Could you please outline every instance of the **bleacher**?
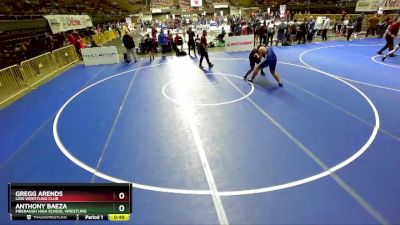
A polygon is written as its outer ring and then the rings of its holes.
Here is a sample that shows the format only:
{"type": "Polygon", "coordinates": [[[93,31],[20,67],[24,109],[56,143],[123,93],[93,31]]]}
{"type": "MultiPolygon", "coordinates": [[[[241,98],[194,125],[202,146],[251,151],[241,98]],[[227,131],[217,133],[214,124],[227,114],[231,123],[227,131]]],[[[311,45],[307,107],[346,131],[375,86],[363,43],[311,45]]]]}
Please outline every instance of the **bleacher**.
{"type": "Polygon", "coordinates": [[[84,1],[76,0],[61,0],[57,1],[51,0],[5,0],[0,3],[0,13],[1,19],[14,19],[23,16],[27,17],[35,15],[54,14],[77,14],[100,15],[119,15],[128,13],[127,11],[120,8],[116,5],[112,5],[112,4],[106,1],[98,0],[88,0],[84,1]]]}
{"type": "Polygon", "coordinates": [[[140,11],[143,11],[147,9],[146,2],[145,0],[110,0],[111,4],[111,5],[116,6],[130,13],[136,13],[140,11]]]}
{"type": "Polygon", "coordinates": [[[152,0],[151,3],[151,7],[154,8],[170,8],[174,7],[175,4],[173,0],[152,0]]]}
{"type": "Polygon", "coordinates": [[[179,0],[179,4],[181,9],[187,12],[194,12],[195,10],[192,6],[191,8],[191,4],[190,0],[179,0]]]}

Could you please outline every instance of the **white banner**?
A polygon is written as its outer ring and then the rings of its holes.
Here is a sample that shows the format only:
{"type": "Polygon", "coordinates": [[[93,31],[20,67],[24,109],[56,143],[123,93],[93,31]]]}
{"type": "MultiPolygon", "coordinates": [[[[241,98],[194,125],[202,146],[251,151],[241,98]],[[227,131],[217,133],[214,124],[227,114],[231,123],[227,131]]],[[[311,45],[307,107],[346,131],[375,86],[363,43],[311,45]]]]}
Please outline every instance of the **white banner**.
{"type": "Polygon", "coordinates": [[[280,15],[284,15],[286,11],[286,5],[280,5],[280,15]]]}
{"type": "Polygon", "coordinates": [[[202,0],[191,0],[191,7],[202,7],[202,0]]]}
{"type": "Polygon", "coordinates": [[[81,51],[83,59],[85,65],[91,65],[108,64],[119,63],[119,59],[117,50],[115,46],[108,46],[110,47],[105,47],[85,48],[81,49],[81,51]]]}
{"type": "Polygon", "coordinates": [[[356,5],[356,7],[355,11],[358,12],[376,12],[380,6],[380,4],[381,0],[359,0],[356,5]]]}
{"type": "Polygon", "coordinates": [[[58,33],[71,30],[80,29],[93,26],[91,19],[88,15],[45,15],[47,16],[43,16],[46,18],[53,33],[58,33]]]}
{"type": "Polygon", "coordinates": [[[152,11],[152,13],[160,13],[163,11],[159,8],[153,8],[152,11]]]}
{"type": "Polygon", "coordinates": [[[400,0],[382,0],[381,7],[385,10],[396,10],[400,9],[400,0]]]}
{"type": "Polygon", "coordinates": [[[225,39],[225,51],[228,52],[248,51],[251,51],[254,47],[254,36],[252,35],[241,35],[243,36],[239,36],[227,37],[225,39]]]}
{"type": "Polygon", "coordinates": [[[376,12],[380,9],[385,11],[390,10],[399,10],[400,8],[400,0],[359,0],[357,3],[355,12],[376,12]]]}

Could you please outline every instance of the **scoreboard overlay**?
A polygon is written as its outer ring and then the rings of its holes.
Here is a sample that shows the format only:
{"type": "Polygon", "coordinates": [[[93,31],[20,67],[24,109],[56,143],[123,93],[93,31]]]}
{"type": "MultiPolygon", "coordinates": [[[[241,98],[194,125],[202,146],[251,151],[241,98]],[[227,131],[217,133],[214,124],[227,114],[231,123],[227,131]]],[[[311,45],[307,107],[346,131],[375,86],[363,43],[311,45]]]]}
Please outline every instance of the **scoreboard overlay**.
{"type": "Polygon", "coordinates": [[[8,196],[9,200],[8,211],[11,220],[102,220],[125,221],[129,220],[132,212],[132,188],[130,183],[102,183],[98,184],[88,183],[77,183],[73,184],[69,183],[10,183],[8,186],[8,196]]]}

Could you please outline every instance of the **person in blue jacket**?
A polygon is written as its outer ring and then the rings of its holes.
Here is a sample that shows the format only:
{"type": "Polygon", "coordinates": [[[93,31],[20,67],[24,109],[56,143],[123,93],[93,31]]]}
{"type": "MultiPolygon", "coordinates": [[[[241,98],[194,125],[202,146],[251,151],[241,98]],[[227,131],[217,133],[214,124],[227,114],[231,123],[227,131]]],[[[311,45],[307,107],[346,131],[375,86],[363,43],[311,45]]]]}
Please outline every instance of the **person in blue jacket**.
{"type": "Polygon", "coordinates": [[[162,56],[165,56],[165,54],[168,44],[168,40],[164,33],[164,31],[162,28],[158,36],[158,42],[160,46],[161,44],[162,52],[162,56]]]}

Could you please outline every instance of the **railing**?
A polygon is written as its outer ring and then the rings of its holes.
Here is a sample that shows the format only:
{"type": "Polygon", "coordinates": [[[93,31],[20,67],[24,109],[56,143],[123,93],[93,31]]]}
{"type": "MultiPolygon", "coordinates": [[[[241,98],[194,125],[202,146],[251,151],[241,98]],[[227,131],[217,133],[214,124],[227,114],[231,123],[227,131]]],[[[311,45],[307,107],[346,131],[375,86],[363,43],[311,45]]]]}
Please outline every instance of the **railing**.
{"type": "Polygon", "coordinates": [[[110,31],[106,31],[100,34],[94,35],[93,37],[96,44],[103,44],[112,40],[118,37],[118,33],[116,31],[112,30],[110,31]]]}
{"type": "Polygon", "coordinates": [[[22,62],[21,61],[21,66],[16,65],[0,70],[0,105],[17,96],[31,87],[44,80],[67,66],[77,62],[79,58],[75,50],[74,46],[70,45],[56,50],[50,53],[46,53],[22,62]]]}
{"type": "Polygon", "coordinates": [[[28,83],[33,83],[38,80],[46,76],[52,72],[57,68],[55,64],[54,57],[52,53],[46,53],[44,54],[43,54],[25,61],[21,62],[21,68],[25,76],[28,83]]]}
{"type": "Polygon", "coordinates": [[[64,67],[79,60],[79,58],[74,47],[69,46],[67,47],[61,48],[53,51],[52,53],[54,57],[55,62],[58,68],[59,67],[64,67]]]}
{"type": "MultiPolygon", "coordinates": [[[[0,70],[0,106],[42,81],[54,75],[59,71],[79,60],[75,47],[70,45],[38,56],[21,62],[21,65],[14,65],[0,70]]],[[[113,30],[92,36],[95,42],[100,45],[119,37],[118,32],[113,30]]],[[[85,44],[89,44],[91,38],[84,38],[85,44]]]]}
{"type": "Polygon", "coordinates": [[[6,100],[8,98],[14,94],[26,88],[27,86],[28,85],[20,68],[18,65],[14,65],[0,70],[0,101],[6,100]]]}

